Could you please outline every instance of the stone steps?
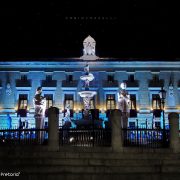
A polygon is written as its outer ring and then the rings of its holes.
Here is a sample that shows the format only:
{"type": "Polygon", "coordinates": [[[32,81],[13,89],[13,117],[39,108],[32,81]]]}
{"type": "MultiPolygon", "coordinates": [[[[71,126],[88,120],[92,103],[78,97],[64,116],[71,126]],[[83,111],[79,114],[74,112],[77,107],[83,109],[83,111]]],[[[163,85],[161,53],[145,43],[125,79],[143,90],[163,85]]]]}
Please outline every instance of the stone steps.
{"type": "MultiPolygon", "coordinates": [[[[60,158],[32,158],[28,157],[30,158],[8,158],[1,159],[0,164],[1,165],[6,165],[4,164],[13,165],[42,165],[40,164],[47,165],[65,165],[82,166],[80,165],[87,166],[127,166],[132,165],[130,166],[135,166],[152,165],[158,165],[162,164],[162,161],[157,159],[146,159],[148,160],[141,159],[143,160],[137,159],[132,160],[128,159],[86,159],[88,158],[80,159],[76,159],[68,158],[70,159],[60,158]]],[[[175,164],[180,164],[180,160],[175,162],[177,163],[175,164]]],[[[167,161],[168,163],[166,164],[171,164],[167,161]]]]}
{"type": "Polygon", "coordinates": [[[18,179],[46,179],[48,180],[61,178],[62,179],[72,179],[99,180],[100,178],[104,180],[110,179],[113,180],[129,180],[134,179],[159,180],[165,179],[174,180],[179,179],[180,175],[180,153],[173,153],[169,151],[164,150],[155,152],[154,151],[130,150],[118,153],[114,153],[111,149],[108,150],[103,148],[93,152],[93,148],[89,149],[82,149],[80,150],[75,148],[71,149],[66,149],[59,151],[50,151],[39,149],[40,150],[23,149],[19,150],[15,149],[8,149],[5,151],[0,150],[0,171],[21,172],[21,177],[18,177],[18,179]]]}

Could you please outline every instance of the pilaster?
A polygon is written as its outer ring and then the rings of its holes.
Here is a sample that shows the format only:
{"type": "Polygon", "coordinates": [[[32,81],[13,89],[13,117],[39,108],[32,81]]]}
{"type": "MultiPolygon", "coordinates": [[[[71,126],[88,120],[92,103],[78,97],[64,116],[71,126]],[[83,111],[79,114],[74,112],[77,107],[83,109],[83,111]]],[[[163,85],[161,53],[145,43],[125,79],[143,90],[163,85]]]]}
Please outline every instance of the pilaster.
{"type": "Polygon", "coordinates": [[[60,71],[62,72],[54,72],[52,78],[52,79],[57,81],[57,86],[55,92],[55,106],[61,109],[63,108],[63,100],[62,93],[63,95],[62,90],[62,81],[66,79],[66,75],[64,71],[60,71]]]}
{"type": "Polygon", "coordinates": [[[138,93],[139,99],[138,97],[139,101],[139,107],[140,111],[150,111],[150,100],[148,87],[149,85],[148,83],[151,78],[152,80],[152,74],[150,72],[146,71],[147,72],[143,71],[138,71],[140,72],[135,72],[135,80],[138,80],[139,82],[139,89],[138,93]]]}

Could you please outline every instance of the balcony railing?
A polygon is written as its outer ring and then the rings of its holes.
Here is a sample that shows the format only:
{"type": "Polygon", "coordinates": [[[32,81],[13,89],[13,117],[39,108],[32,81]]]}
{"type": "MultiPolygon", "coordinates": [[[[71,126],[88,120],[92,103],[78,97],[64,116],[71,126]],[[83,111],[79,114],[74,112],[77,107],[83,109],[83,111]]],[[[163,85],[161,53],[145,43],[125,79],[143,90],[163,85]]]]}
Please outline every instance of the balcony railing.
{"type": "Polygon", "coordinates": [[[44,80],[43,82],[42,80],[42,87],[56,87],[57,85],[57,84],[56,80],[48,81],[44,80]]]}
{"type": "Polygon", "coordinates": [[[69,81],[64,80],[63,82],[62,80],[62,87],[77,87],[78,83],[78,81],[77,80],[69,81]]]}
{"type": "Polygon", "coordinates": [[[102,84],[103,86],[104,87],[118,87],[118,81],[117,80],[111,81],[109,81],[105,80],[105,82],[104,80],[102,84]]]}
{"type": "Polygon", "coordinates": [[[16,87],[31,87],[31,81],[29,80],[26,81],[18,80],[16,82],[16,87]]]}
{"type": "Polygon", "coordinates": [[[129,87],[138,87],[139,85],[138,81],[134,81],[132,82],[128,81],[126,83],[128,88],[129,87]]]}
{"type": "Polygon", "coordinates": [[[162,80],[158,80],[160,81],[150,81],[149,83],[149,87],[163,87],[164,85],[164,81],[162,80]]]}

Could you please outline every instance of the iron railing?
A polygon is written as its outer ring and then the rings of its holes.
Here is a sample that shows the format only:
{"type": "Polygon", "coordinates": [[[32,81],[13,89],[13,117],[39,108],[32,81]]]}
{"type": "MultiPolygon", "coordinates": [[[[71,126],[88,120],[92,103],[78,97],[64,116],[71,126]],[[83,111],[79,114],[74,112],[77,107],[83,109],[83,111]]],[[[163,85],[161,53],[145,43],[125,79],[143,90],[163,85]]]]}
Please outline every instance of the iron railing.
{"type": "Polygon", "coordinates": [[[60,141],[60,145],[64,146],[65,145],[89,147],[98,146],[111,146],[111,129],[105,129],[101,128],[95,129],[68,129],[60,128],[59,131],[60,141]]]}
{"type": "Polygon", "coordinates": [[[149,129],[141,128],[137,128],[135,129],[122,129],[122,134],[124,145],[125,146],[134,146],[138,147],[155,148],[159,148],[168,147],[169,145],[169,130],[165,129],[166,130],[160,129],[149,129]],[[165,136],[164,138],[162,137],[165,136]]]}
{"type": "Polygon", "coordinates": [[[27,144],[47,144],[48,134],[48,130],[46,129],[0,129],[0,145],[15,145],[22,144],[20,145],[27,144]]]}

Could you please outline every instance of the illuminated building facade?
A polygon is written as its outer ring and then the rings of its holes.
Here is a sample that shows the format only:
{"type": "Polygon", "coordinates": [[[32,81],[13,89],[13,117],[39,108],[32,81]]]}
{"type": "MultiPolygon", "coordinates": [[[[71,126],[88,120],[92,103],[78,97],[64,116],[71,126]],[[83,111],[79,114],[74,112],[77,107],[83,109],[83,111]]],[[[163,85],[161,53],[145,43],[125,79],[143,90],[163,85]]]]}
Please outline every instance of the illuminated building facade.
{"type": "MultiPolygon", "coordinates": [[[[130,60],[110,58],[101,58],[96,56],[90,52],[78,58],[54,59],[46,59],[27,61],[26,60],[22,61],[0,62],[0,128],[9,128],[9,114],[12,120],[11,127],[14,128],[18,128],[20,119],[23,124],[29,128],[34,127],[34,114],[33,99],[37,87],[41,86],[43,90],[43,94],[46,98],[47,109],[51,106],[55,106],[60,109],[59,124],[61,125],[64,114],[65,107],[70,104],[71,119],[81,119],[82,117],[83,102],[78,93],[85,87],[79,77],[82,76],[84,66],[88,63],[92,73],[94,75],[94,79],[90,84],[90,90],[96,91],[97,95],[91,100],[91,109],[99,109],[98,117],[104,121],[108,121],[108,110],[118,108],[118,94],[121,82],[126,82],[127,86],[127,90],[130,95],[130,116],[128,122],[129,126],[137,126],[137,121],[139,126],[156,127],[161,126],[161,106],[159,92],[162,86],[167,91],[165,105],[165,113],[166,125],[168,121],[167,117],[169,112],[180,112],[180,61],[161,61],[155,60],[151,61],[145,60],[130,60]]],[[[45,124],[47,126],[47,118],[45,124]]]]}

